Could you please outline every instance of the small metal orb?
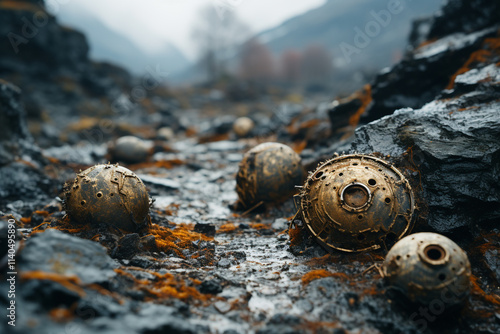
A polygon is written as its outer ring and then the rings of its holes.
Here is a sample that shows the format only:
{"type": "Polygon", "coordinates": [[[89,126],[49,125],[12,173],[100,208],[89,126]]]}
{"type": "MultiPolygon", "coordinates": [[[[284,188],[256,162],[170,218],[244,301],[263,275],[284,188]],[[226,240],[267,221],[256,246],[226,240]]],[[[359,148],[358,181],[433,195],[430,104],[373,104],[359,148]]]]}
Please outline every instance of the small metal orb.
{"type": "Polygon", "coordinates": [[[134,136],[125,136],[117,139],[114,143],[109,146],[108,151],[110,155],[112,160],[115,162],[134,163],[138,163],[146,161],[148,157],[152,154],[153,147],[151,143],[149,142],[134,136]]]}
{"type": "Polygon", "coordinates": [[[100,164],[87,169],[79,173],[72,184],[67,185],[65,195],[65,208],[70,219],[81,224],[110,225],[128,231],[134,231],[147,221],[151,201],[149,197],[145,186],[136,174],[126,168],[116,165],[109,165],[100,164]]]}
{"type": "Polygon", "coordinates": [[[247,117],[239,117],[233,124],[233,130],[238,137],[244,137],[248,136],[253,129],[255,125],[253,120],[247,117]]]}
{"type": "Polygon", "coordinates": [[[304,171],[301,162],[300,156],[289,147],[283,144],[270,142],[261,144],[248,151],[240,163],[238,173],[236,177],[236,189],[241,203],[245,208],[249,208],[261,202],[277,202],[283,200],[292,195],[295,191],[295,186],[301,184],[304,176],[304,171]]]}
{"type": "Polygon", "coordinates": [[[380,248],[384,244],[393,244],[411,230],[415,219],[414,211],[415,207],[414,195],[410,185],[401,172],[385,161],[368,155],[353,154],[334,158],[320,165],[307,179],[297,202],[299,210],[296,218],[302,220],[321,245],[328,249],[334,249],[349,252],[372,250],[380,248]]]}
{"type": "Polygon", "coordinates": [[[408,236],[397,242],[387,255],[382,268],[384,277],[390,287],[404,294],[410,301],[427,305],[437,300],[443,303],[448,307],[460,304],[469,293],[471,272],[470,263],[466,254],[458,245],[448,238],[435,233],[417,233],[408,236]]]}

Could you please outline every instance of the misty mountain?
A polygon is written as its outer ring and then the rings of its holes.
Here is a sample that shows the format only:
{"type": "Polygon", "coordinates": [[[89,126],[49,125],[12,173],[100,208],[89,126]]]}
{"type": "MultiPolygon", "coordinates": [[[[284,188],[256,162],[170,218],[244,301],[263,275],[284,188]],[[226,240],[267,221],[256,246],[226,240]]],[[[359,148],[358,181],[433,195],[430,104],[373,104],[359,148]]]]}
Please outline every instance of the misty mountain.
{"type": "Polygon", "coordinates": [[[431,15],[441,7],[443,0],[354,0],[350,1],[340,0],[328,0],[323,6],[309,11],[286,21],[279,26],[260,33],[258,37],[277,55],[288,49],[299,50],[316,43],[323,45],[333,54],[336,66],[346,69],[360,68],[373,69],[379,69],[393,64],[404,51],[407,43],[412,21],[417,18],[431,15]],[[359,37],[355,40],[360,31],[368,38],[359,37]]]}
{"type": "Polygon", "coordinates": [[[158,64],[162,70],[174,73],[184,69],[190,65],[189,60],[184,56],[180,50],[170,43],[166,42],[162,50],[154,54],[149,54],[142,49],[126,36],[108,27],[97,18],[83,12],[67,11],[64,10],[58,13],[58,18],[61,23],[78,29],[86,34],[90,47],[90,57],[95,60],[100,61],[105,61],[122,66],[137,75],[145,73],[147,67],[156,68],[158,64]]]}

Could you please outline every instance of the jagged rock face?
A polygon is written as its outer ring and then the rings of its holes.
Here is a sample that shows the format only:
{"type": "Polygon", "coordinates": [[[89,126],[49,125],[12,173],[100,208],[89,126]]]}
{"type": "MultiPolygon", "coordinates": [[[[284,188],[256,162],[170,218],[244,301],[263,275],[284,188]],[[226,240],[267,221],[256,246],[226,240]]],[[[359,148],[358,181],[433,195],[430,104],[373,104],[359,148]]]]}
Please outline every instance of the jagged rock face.
{"type": "Polygon", "coordinates": [[[431,101],[444,89],[450,84],[450,78],[467,60],[470,54],[479,48],[487,38],[494,36],[500,25],[500,5],[498,1],[480,0],[471,1],[451,0],[444,8],[442,13],[432,19],[422,19],[415,22],[410,37],[411,48],[415,51],[406,56],[404,60],[389,70],[385,70],[377,76],[372,85],[372,94],[373,102],[366,110],[361,121],[367,123],[393,113],[395,110],[408,107],[416,109],[431,101]]]}
{"type": "Polygon", "coordinates": [[[44,8],[38,5],[38,1],[21,1],[17,2],[7,1],[0,1],[0,35],[7,37],[0,40],[0,73],[29,72],[33,74],[49,73],[53,75],[53,71],[64,70],[82,72],[88,64],[88,54],[89,48],[85,36],[81,33],[71,29],[60,26],[54,17],[47,13],[44,8]]]}
{"type": "Polygon", "coordinates": [[[424,198],[429,207],[428,224],[438,232],[450,232],[461,227],[473,228],[477,226],[486,227],[500,219],[500,113],[500,68],[494,63],[490,65],[483,64],[456,77],[452,91],[447,91],[438,99],[427,104],[421,110],[403,109],[358,129],[353,146],[354,150],[362,152],[378,152],[395,156],[399,156],[408,151],[418,173],[423,191],[424,198]]]}
{"type": "Polygon", "coordinates": [[[4,165],[14,160],[17,155],[21,154],[24,149],[32,139],[28,131],[25,117],[25,113],[20,101],[20,90],[19,88],[0,79],[0,162],[0,166],[4,165]]]}
{"type": "Polygon", "coordinates": [[[428,39],[438,38],[458,32],[468,33],[484,29],[500,22],[500,2],[493,0],[471,0],[467,1],[457,0],[449,0],[442,10],[440,15],[435,17],[433,25],[428,35],[428,39]]]}

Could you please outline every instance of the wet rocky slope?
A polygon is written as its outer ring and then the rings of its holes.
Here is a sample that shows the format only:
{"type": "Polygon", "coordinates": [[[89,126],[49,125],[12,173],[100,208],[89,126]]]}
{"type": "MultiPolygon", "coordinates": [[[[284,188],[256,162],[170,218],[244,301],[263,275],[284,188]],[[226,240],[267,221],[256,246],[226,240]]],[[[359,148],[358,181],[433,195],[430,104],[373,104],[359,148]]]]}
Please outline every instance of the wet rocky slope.
{"type": "MultiPolygon", "coordinates": [[[[244,152],[263,141],[276,140],[261,126],[259,135],[239,139],[211,131],[210,135],[224,140],[202,140],[201,135],[181,136],[152,151],[145,162],[125,165],[143,179],[154,202],[150,210],[151,226],[129,233],[105,226],[94,227],[75,224],[66,217],[60,198],[64,182],[72,180],[78,170],[109,161],[105,144],[39,148],[28,132],[21,96],[26,93],[22,80],[15,82],[22,90],[5,81],[0,82],[0,141],[0,243],[7,244],[8,219],[15,219],[17,228],[16,328],[1,321],[0,332],[11,333],[383,333],[496,333],[500,331],[500,86],[500,32],[497,2],[475,1],[473,16],[469,1],[449,1],[441,15],[431,20],[430,32],[420,39],[427,41],[413,50],[402,63],[381,73],[374,83],[347,99],[336,101],[332,105],[280,114],[268,120],[269,129],[280,123],[279,139],[299,150],[309,167],[341,151],[375,154],[389,160],[407,176],[419,198],[418,219],[414,230],[441,232],[459,244],[467,253],[472,264],[471,293],[462,307],[445,314],[437,308],[420,308],[388,293],[378,269],[388,250],[353,254],[324,251],[308,234],[288,227],[295,212],[293,200],[251,212],[234,212],[228,207],[236,201],[235,175],[244,152]]],[[[8,306],[6,248],[2,248],[0,263],[0,305],[8,306]]],[[[198,119],[197,111],[185,111],[192,121],[198,119]]],[[[220,126],[222,134],[229,131],[220,126]]]]}

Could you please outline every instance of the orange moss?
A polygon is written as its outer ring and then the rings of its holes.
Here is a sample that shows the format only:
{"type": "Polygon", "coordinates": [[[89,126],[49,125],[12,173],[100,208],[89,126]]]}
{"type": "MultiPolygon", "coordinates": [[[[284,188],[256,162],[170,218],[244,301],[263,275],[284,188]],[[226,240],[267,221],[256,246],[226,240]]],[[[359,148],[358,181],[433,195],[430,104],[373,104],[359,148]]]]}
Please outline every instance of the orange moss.
{"type": "Polygon", "coordinates": [[[221,225],[218,230],[218,233],[229,233],[234,231],[238,228],[237,227],[235,224],[231,223],[228,223],[221,225]]]}
{"type": "Polygon", "coordinates": [[[305,320],[304,320],[302,324],[297,327],[297,329],[313,333],[318,333],[331,332],[327,330],[329,329],[331,330],[337,328],[341,328],[341,324],[340,326],[339,323],[333,322],[316,322],[305,320]]]}
{"type": "Polygon", "coordinates": [[[92,226],[88,224],[81,225],[71,222],[68,216],[67,216],[62,219],[57,221],[51,222],[45,222],[33,228],[31,234],[41,233],[45,231],[44,224],[48,224],[47,229],[56,229],[66,233],[73,234],[86,232],[90,232],[92,230],[92,226]]]}
{"type": "Polygon", "coordinates": [[[130,165],[128,167],[129,169],[134,170],[149,168],[158,168],[171,169],[177,166],[183,165],[185,162],[181,160],[177,159],[174,159],[170,160],[164,160],[152,162],[147,162],[130,165]]]}
{"type": "Polygon", "coordinates": [[[75,310],[73,306],[71,310],[66,308],[55,308],[49,311],[49,315],[54,322],[62,323],[70,321],[74,318],[74,312],[75,310]]]}
{"type": "Polygon", "coordinates": [[[448,85],[445,89],[453,89],[457,76],[465,73],[469,71],[473,68],[475,64],[480,63],[489,63],[491,59],[495,56],[500,55],[500,38],[487,38],[483,43],[483,49],[478,50],[472,53],[469,58],[463,66],[451,77],[448,85]]]}
{"type": "Polygon", "coordinates": [[[487,294],[484,290],[480,287],[478,278],[474,276],[471,276],[471,294],[478,297],[485,302],[496,306],[500,312],[500,296],[492,294],[492,295],[487,294]]]}
{"type": "Polygon", "coordinates": [[[332,263],[334,259],[332,255],[330,254],[326,254],[325,256],[313,258],[307,261],[306,264],[309,266],[321,266],[326,265],[332,263]]]}
{"type": "Polygon", "coordinates": [[[55,282],[63,286],[67,289],[76,293],[82,297],[86,294],[82,287],[81,288],[81,283],[80,279],[76,276],[67,276],[54,273],[50,273],[41,271],[29,271],[27,272],[21,273],[20,278],[22,281],[27,280],[46,280],[55,282]]]}
{"type": "Polygon", "coordinates": [[[146,292],[149,296],[144,299],[147,301],[156,302],[160,302],[164,300],[173,298],[193,302],[199,302],[203,303],[208,301],[213,297],[210,295],[201,293],[194,287],[187,286],[183,280],[179,280],[172,274],[168,273],[164,274],[160,274],[156,272],[144,269],[134,268],[134,270],[140,270],[156,276],[156,280],[152,282],[148,280],[139,280],[129,273],[121,269],[114,269],[119,274],[127,277],[134,281],[135,289],[136,289],[146,292]]]}
{"type": "Polygon", "coordinates": [[[297,154],[300,154],[307,146],[307,140],[302,140],[304,141],[300,141],[293,143],[292,148],[297,154]]]}
{"type": "Polygon", "coordinates": [[[306,236],[306,232],[305,229],[296,227],[297,228],[289,228],[288,232],[290,239],[290,241],[292,246],[296,246],[301,244],[306,236]]]}
{"type": "Polygon", "coordinates": [[[438,39],[436,38],[435,38],[422,42],[419,46],[418,44],[417,50],[423,47],[431,44],[437,41],[438,39]]]}
{"type": "Polygon", "coordinates": [[[302,285],[306,286],[307,285],[314,280],[327,277],[335,277],[344,280],[348,280],[348,276],[346,274],[342,273],[335,273],[322,269],[318,269],[320,270],[314,270],[307,273],[303,275],[301,279],[302,283],[302,285]]]}
{"type": "Polygon", "coordinates": [[[5,1],[0,1],[0,8],[3,9],[20,10],[24,10],[34,12],[42,10],[42,8],[34,4],[22,1],[15,1],[3,0],[5,1]]]}
{"type": "MultiPolygon", "coordinates": [[[[182,224],[178,225],[173,229],[158,225],[152,224],[148,231],[150,236],[151,235],[155,236],[156,246],[158,251],[168,252],[168,251],[172,250],[180,257],[185,258],[181,251],[181,249],[191,248],[192,242],[198,240],[212,241],[214,239],[208,236],[192,231],[192,225],[182,224]]],[[[150,249],[148,251],[154,251],[156,250],[150,249]]]]}
{"type": "Polygon", "coordinates": [[[270,225],[269,224],[259,223],[252,223],[251,222],[250,227],[257,230],[268,229],[270,228],[270,225]]]}
{"type": "Polygon", "coordinates": [[[185,134],[187,137],[191,137],[196,135],[197,134],[197,130],[193,127],[189,127],[185,132],[185,134]]]}
{"type": "Polygon", "coordinates": [[[200,137],[197,143],[202,144],[214,142],[222,141],[227,140],[230,138],[229,133],[225,133],[227,134],[218,134],[200,137]]]}
{"type": "Polygon", "coordinates": [[[371,87],[369,84],[365,85],[362,91],[359,91],[353,94],[350,98],[351,99],[360,99],[362,103],[361,107],[349,118],[349,124],[354,127],[357,126],[361,117],[366,110],[369,105],[372,101],[372,96],[371,87]]]}

